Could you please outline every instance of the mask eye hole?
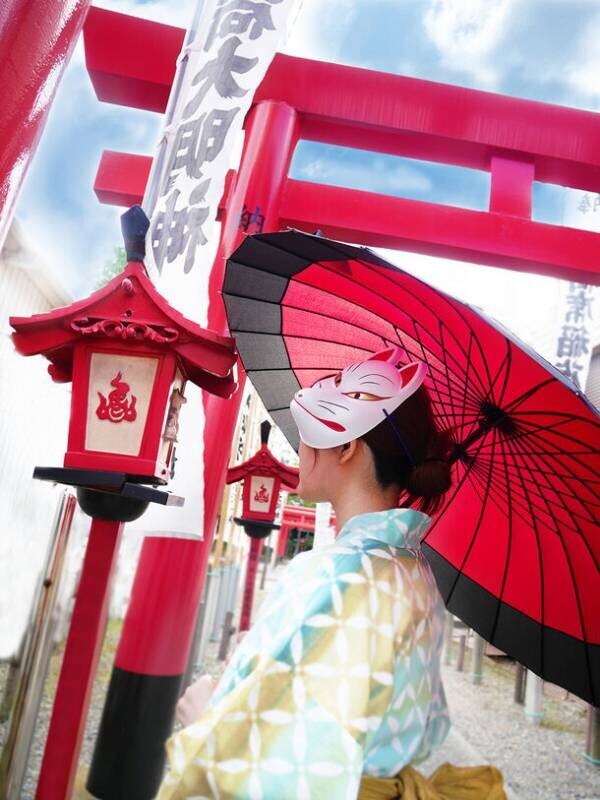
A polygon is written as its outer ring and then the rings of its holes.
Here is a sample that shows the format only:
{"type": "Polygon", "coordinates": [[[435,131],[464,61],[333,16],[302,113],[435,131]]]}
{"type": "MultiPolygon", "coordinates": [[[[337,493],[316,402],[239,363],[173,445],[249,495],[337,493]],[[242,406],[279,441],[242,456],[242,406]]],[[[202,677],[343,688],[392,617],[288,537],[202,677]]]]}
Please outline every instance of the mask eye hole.
{"type": "Polygon", "coordinates": [[[341,372],[339,373],[337,373],[334,378],[334,383],[336,387],[340,385],[342,379],[342,375],[341,372]]]}
{"type": "Polygon", "coordinates": [[[388,398],[381,397],[370,393],[364,392],[355,391],[353,392],[342,393],[346,396],[352,399],[358,400],[375,401],[383,400],[388,398]]]}

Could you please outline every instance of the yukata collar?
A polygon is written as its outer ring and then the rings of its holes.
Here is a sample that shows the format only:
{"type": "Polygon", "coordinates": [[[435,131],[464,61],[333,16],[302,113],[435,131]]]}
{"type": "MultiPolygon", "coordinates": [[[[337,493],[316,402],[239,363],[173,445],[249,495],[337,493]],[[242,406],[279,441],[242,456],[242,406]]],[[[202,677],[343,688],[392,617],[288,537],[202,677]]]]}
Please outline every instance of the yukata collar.
{"type": "Polygon", "coordinates": [[[372,512],[356,515],[346,522],[336,540],[336,544],[349,544],[356,541],[369,539],[379,541],[397,548],[412,549],[418,549],[423,535],[431,520],[429,516],[417,510],[405,508],[399,508],[376,512],[372,512]]]}

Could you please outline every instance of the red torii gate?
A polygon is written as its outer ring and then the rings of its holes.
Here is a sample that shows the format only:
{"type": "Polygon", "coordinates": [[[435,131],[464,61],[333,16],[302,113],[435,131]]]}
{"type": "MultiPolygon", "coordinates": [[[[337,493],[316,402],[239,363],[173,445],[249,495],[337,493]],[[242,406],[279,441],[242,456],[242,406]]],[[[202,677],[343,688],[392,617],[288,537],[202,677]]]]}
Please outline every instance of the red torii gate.
{"type": "MultiPolygon", "coordinates": [[[[315,532],[316,512],[314,508],[291,505],[286,505],[283,508],[278,541],[276,552],[276,560],[283,558],[287,545],[290,531],[294,528],[315,532]]],[[[330,525],[335,525],[335,516],[332,511],[330,518],[330,525]]]]}
{"type": "MultiPolygon", "coordinates": [[[[596,192],[600,191],[600,115],[588,112],[395,75],[277,54],[257,91],[245,122],[245,145],[237,172],[230,175],[220,207],[221,238],[209,281],[208,328],[218,333],[228,330],[220,294],[225,260],[245,235],[239,224],[243,208],[260,208],[264,233],[290,226],[311,232],[318,228],[327,236],[366,245],[393,248],[543,274],[583,283],[600,284],[600,234],[531,220],[533,180],[596,192]],[[491,174],[489,211],[478,211],[289,179],[292,154],[300,138],[487,171],[491,174]]],[[[164,113],[185,31],[92,7],[84,27],[87,67],[100,100],[164,113]]],[[[227,401],[205,396],[205,452],[204,541],[199,543],[195,556],[199,583],[187,602],[198,605],[237,414],[242,393],[227,401]]],[[[149,172],[151,158],[131,154],[104,152],[94,186],[101,201],[127,205],[141,201],[149,172]]]]}
{"type": "MultiPolygon", "coordinates": [[[[277,54],[254,98],[254,109],[266,102],[285,104],[298,122],[298,138],[490,171],[491,175],[490,210],[485,212],[289,179],[284,175],[276,214],[281,227],[288,225],[311,231],[318,227],[326,235],[371,246],[395,248],[544,274],[584,283],[600,284],[600,267],[597,256],[600,234],[531,220],[531,197],[533,180],[596,192],[600,190],[600,114],[385,73],[277,54]]],[[[164,113],[185,31],[92,7],[84,29],[87,66],[98,97],[105,101],[164,113]]],[[[141,200],[151,164],[151,157],[104,151],[94,187],[101,202],[129,205],[141,200]]],[[[230,196],[226,193],[223,204],[228,209],[230,196]]]]}

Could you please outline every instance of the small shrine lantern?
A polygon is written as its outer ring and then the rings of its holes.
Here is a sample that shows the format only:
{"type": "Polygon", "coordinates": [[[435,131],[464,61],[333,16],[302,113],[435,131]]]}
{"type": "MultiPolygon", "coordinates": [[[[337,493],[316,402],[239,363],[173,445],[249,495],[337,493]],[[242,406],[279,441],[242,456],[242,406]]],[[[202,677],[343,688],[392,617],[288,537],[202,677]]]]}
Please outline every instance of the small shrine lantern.
{"type": "Polygon", "coordinates": [[[289,489],[294,489],[298,482],[298,469],[286,465],[276,459],[268,448],[268,439],[271,427],[268,421],[261,423],[261,447],[254,456],[242,464],[228,469],[226,481],[229,484],[243,480],[242,501],[242,516],[239,523],[244,525],[248,535],[254,538],[264,538],[272,531],[278,498],[282,485],[289,489]]]}
{"type": "MultiPolygon", "coordinates": [[[[111,490],[127,481],[134,484],[166,484],[171,474],[180,407],[185,403],[184,391],[187,380],[218,396],[229,397],[235,388],[233,372],[235,360],[233,340],[203,329],[170,306],[152,284],[143,266],[144,241],[148,221],[140,207],[133,207],[122,218],[128,262],[122,273],[88,297],[63,308],[25,318],[11,317],[15,348],[23,355],[42,354],[50,361],[49,373],[56,382],[73,382],[68,442],[63,468],[36,468],[35,477],[111,490]]],[[[162,502],[156,494],[150,498],[162,502]]]]}
{"type": "Polygon", "coordinates": [[[242,497],[243,509],[241,518],[235,518],[235,522],[243,526],[246,533],[252,540],[248,556],[244,593],[239,627],[240,631],[248,630],[250,626],[256,574],[264,540],[271,532],[280,526],[274,524],[277,501],[282,486],[286,489],[295,489],[298,483],[299,472],[297,468],[290,467],[277,460],[268,448],[268,439],[271,427],[268,421],[261,423],[261,447],[253,457],[241,464],[228,469],[226,481],[229,484],[239,481],[244,481],[242,497]]]}

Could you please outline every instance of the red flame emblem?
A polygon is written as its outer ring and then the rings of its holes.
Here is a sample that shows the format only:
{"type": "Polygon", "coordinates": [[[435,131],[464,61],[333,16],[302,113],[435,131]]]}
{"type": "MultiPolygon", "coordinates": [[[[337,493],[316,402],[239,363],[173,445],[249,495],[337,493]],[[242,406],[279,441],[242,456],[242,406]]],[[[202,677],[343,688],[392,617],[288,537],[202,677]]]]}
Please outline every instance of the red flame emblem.
{"type": "Polygon", "coordinates": [[[261,484],[260,489],[255,493],[254,498],[255,502],[262,503],[269,503],[269,493],[264,484],[261,484]]]}
{"type": "Polygon", "coordinates": [[[111,382],[111,386],[115,387],[108,395],[108,399],[100,392],[98,392],[100,400],[99,404],[96,410],[97,417],[102,420],[108,420],[112,422],[117,423],[124,421],[131,422],[135,420],[137,416],[136,405],[136,397],[132,395],[128,401],[127,396],[130,390],[129,384],[122,381],[122,374],[120,370],[111,382]]]}

